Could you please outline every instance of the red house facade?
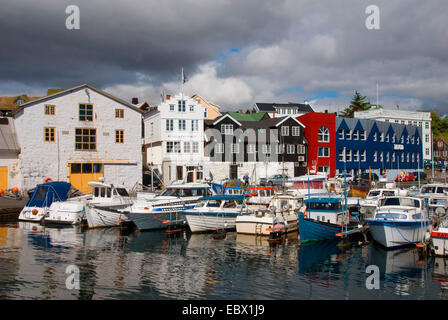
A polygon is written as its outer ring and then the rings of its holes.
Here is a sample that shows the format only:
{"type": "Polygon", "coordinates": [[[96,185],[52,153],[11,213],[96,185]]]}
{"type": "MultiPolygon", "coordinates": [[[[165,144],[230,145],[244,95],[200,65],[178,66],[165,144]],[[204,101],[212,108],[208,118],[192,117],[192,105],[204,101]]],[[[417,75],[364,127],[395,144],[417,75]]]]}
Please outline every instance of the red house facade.
{"type": "Polygon", "coordinates": [[[335,128],[336,124],[336,114],[332,113],[325,113],[311,112],[297,117],[296,119],[305,125],[304,135],[308,142],[308,159],[307,168],[316,172],[327,173],[329,177],[333,177],[336,173],[336,132],[335,128]]]}

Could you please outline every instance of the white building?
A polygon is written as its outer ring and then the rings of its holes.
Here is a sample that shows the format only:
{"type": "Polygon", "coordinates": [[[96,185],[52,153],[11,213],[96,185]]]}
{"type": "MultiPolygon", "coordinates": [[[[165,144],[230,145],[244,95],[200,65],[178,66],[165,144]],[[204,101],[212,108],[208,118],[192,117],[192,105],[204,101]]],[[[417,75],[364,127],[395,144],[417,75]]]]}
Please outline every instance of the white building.
{"type": "Polygon", "coordinates": [[[432,160],[432,145],[431,114],[430,112],[425,112],[402,110],[396,110],[379,108],[377,109],[372,109],[365,111],[359,111],[354,113],[354,118],[378,120],[388,122],[409,125],[418,126],[422,128],[422,143],[423,160],[432,160]]]}
{"type": "Polygon", "coordinates": [[[160,175],[161,173],[163,183],[167,185],[176,180],[185,180],[189,182],[203,179],[204,145],[204,119],[206,108],[198,102],[191,98],[181,94],[174,96],[167,95],[165,100],[154,110],[149,112],[144,115],[144,148],[146,151],[147,165],[160,175]]]}
{"type": "Polygon", "coordinates": [[[86,184],[90,181],[95,180],[104,176],[106,183],[121,184],[131,189],[137,182],[142,183],[142,157],[141,148],[142,126],[142,112],[133,105],[124,101],[88,84],[83,84],[24,104],[14,112],[13,116],[19,143],[21,149],[19,156],[21,171],[22,187],[26,189],[32,188],[39,183],[43,183],[47,177],[53,180],[68,181],[83,192],[91,192],[91,188],[86,184]]]}

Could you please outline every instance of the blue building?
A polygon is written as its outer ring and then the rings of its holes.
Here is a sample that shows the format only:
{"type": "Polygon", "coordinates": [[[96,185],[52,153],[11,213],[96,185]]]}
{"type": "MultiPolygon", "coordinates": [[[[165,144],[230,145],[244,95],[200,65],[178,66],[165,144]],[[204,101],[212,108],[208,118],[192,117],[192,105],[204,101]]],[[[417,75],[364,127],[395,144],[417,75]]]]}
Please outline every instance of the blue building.
{"type": "Polygon", "coordinates": [[[339,173],[343,173],[344,169],[344,159],[348,174],[356,175],[359,173],[368,172],[370,168],[375,173],[379,175],[385,174],[388,179],[394,179],[401,171],[414,171],[421,170],[423,166],[423,156],[421,134],[421,128],[417,126],[385,122],[365,119],[347,118],[336,117],[336,146],[337,152],[336,167],[339,173]]]}

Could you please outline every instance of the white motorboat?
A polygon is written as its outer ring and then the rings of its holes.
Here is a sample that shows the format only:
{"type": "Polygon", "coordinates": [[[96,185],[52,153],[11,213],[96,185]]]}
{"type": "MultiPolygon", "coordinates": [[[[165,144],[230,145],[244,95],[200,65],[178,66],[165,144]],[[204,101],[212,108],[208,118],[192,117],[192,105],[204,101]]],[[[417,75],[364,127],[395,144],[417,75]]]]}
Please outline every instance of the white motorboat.
{"type": "Polygon", "coordinates": [[[92,199],[86,202],[85,210],[88,226],[89,228],[112,227],[121,226],[123,223],[130,222],[127,216],[123,214],[122,209],[130,207],[133,203],[124,186],[109,184],[103,182],[104,180],[98,182],[96,181],[90,182],[87,184],[93,188],[92,199]]]}
{"type": "Polygon", "coordinates": [[[55,202],[62,202],[67,200],[71,195],[73,191],[73,188],[71,184],[66,182],[45,182],[47,183],[37,185],[25,206],[20,213],[18,219],[21,221],[40,222],[47,216],[50,206],[55,202]]]}
{"type": "Polygon", "coordinates": [[[374,240],[389,249],[418,244],[424,241],[426,233],[430,226],[429,211],[424,200],[419,198],[413,197],[395,196],[381,199],[379,205],[374,214],[374,217],[366,219],[371,234],[374,240]]]}
{"type": "Polygon", "coordinates": [[[367,218],[372,218],[374,213],[378,206],[380,198],[395,196],[408,196],[409,192],[406,190],[401,190],[395,187],[395,183],[389,183],[391,184],[386,184],[384,188],[379,188],[371,189],[367,195],[364,199],[360,200],[359,205],[360,203],[360,209],[361,219],[363,220],[367,218]]]}
{"type": "Polygon", "coordinates": [[[284,193],[286,194],[277,194],[272,197],[269,204],[269,208],[255,210],[251,215],[241,215],[236,218],[236,230],[238,234],[246,234],[268,236],[274,231],[279,231],[283,233],[293,232],[298,230],[298,211],[305,211],[304,202],[304,196],[299,194],[295,195],[284,193]]]}
{"type": "Polygon", "coordinates": [[[448,184],[436,183],[432,184],[427,184],[422,186],[418,195],[419,197],[428,201],[429,208],[431,212],[437,214],[435,215],[441,216],[445,215],[448,211],[448,184]]]}
{"type": "Polygon", "coordinates": [[[201,197],[207,196],[211,196],[222,191],[222,186],[217,184],[192,182],[186,183],[172,184],[159,194],[148,199],[136,199],[133,205],[123,211],[124,215],[133,222],[139,230],[150,230],[165,229],[172,225],[181,224],[186,224],[182,212],[183,210],[193,208],[201,197]]]}
{"type": "Polygon", "coordinates": [[[234,230],[236,227],[236,217],[248,215],[250,213],[244,203],[244,195],[216,195],[214,196],[204,197],[200,198],[195,208],[184,210],[183,213],[190,229],[192,233],[226,230],[234,230]]]}

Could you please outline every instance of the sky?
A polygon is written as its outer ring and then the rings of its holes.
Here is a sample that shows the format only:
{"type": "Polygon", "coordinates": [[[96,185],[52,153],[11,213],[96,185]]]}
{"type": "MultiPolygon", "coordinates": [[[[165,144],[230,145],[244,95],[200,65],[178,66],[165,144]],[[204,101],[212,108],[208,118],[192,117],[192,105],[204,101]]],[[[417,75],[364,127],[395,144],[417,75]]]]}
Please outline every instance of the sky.
{"type": "Polygon", "coordinates": [[[436,110],[442,114],[448,113],[448,1],[382,0],[168,0],[161,1],[143,0],[118,1],[114,0],[42,0],[36,1],[14,0],[2,0],[0,7],[0,33],[2,45],[0,51],[0,95],[15,95],[44,96],[48,88],[68,88],[84,83],[91,84],[129,102],[134,96],[153,105],[159,104],[161,92],[175,94],[181,90],[181,70],[183,66],[188,81],[184,84],[184,93],[188,95],[198,94],[227,111],[252,108],[255,102],[269,102],[280,103],[309,101],[316,111],[338,112],[344,110],[357,90],[374,104],[378,101],[384,108],[407,110],[436,110]],[[73,21],[72,12],[66,13],[66,7],[76,5],[79,9],[79,29],[67,29],[66,20],[73,21]],[[365,11],[369,5],[377,6],[379,14],[375,22],[380,29],[367,29],[366,22],[372,19],[372,11],[365,11]]]}

